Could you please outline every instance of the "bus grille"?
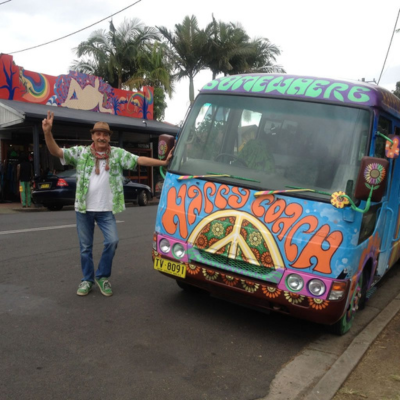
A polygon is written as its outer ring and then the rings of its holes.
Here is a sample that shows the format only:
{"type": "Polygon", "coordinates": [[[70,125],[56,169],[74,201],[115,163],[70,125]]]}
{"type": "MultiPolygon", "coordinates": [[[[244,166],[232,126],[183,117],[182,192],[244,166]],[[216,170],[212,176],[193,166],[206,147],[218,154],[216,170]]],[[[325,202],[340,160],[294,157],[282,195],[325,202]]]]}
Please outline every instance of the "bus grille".
{"type": "Polygon", "coordinates": [[[196,249],[196,253],[195,260],[207,265],[215,267],[228,271],[234,272],[238,274],[250,277],[269,282],[278,283],[283,275],[283,270],[281,269],[268,268],[263,266],[255,265],[239,260],[231,259],[221,255],[213,254],[203,250],[196,249]]]}

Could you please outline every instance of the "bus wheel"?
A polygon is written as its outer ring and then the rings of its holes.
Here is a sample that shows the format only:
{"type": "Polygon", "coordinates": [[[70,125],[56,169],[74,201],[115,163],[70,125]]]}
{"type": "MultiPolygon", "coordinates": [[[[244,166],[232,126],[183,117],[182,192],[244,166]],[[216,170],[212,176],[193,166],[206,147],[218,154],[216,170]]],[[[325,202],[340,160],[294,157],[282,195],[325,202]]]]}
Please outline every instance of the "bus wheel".
{"type": "Polygon", "coordinates": [[[361,274],[357,284],[348,308],[342,318],[337,322],[329,327],[330,331],[335,334],[341,336],[348,332],[352,326],[356,312],[360,309],[360,305],[365,301],[365,293],[362,292],[365,291],[365,284],[363,287],[364,274],[361,274]]]}

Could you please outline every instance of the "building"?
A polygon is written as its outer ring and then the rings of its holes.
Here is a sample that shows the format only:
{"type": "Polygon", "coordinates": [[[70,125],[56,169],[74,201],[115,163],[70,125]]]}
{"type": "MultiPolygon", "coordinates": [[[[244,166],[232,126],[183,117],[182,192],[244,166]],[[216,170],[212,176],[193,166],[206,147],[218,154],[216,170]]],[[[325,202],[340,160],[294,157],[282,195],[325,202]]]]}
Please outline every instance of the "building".
{"type": "MultiPolygon", "coordinates": [[[[121,147],[140,156],[157,157],[157,147],[158,137],[162,134],[176,135],[179,127],[153,120],[153,88],[145,86],[141,92],[127,91],[113,88],[99,77],[71,71],[67,75],[51,76],[26,70],[14,64],[12,56],[0,54],[0,144],[1,200],[18,201],[19,197],[16,175],[16,166],[22,153],[29,154],[36,177],[48,170],[57,171],[64,169],[58,159],[50,155],[45,144],[41,124],[49,109],[55,114],[53,135],[60,147],[68,147],[79,144],[91,144],[90,130],[97,121],[107,122],[113,131],[111,145],[121,147]]],[[[135,171],[127,171],[126,175],[132,180],[149,185],[155,191],[162,183],[162,177],[156,168],[140,167],[135,171]]]]}

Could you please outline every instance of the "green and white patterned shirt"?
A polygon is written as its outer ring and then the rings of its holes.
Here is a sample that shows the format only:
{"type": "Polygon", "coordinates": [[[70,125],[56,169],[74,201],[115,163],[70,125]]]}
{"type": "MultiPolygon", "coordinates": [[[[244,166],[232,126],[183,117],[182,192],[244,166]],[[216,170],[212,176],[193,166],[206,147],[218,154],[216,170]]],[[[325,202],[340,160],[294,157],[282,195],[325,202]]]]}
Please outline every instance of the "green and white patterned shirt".
{"type": "MultiPolygon", "coordinates": [[[[89,188],[89,179],[95,166],[95,159],[90,150],[90,146],[75,146],[71,148],[63,149],[64,159],[66,164],[74,166],[77,172],[77,177],[75,203],[75,210],[86,214],[86,201],[89,188]]],[[[111,152],[109,160],[109,179],[113,200],[112,212],[115,214],[121,212],[125,209],[125,205],[123,187],[123,169],[130,170],[134,169],[137,164],[138,156],[131,153],[121,148],[111,147],[111,152]]]]}

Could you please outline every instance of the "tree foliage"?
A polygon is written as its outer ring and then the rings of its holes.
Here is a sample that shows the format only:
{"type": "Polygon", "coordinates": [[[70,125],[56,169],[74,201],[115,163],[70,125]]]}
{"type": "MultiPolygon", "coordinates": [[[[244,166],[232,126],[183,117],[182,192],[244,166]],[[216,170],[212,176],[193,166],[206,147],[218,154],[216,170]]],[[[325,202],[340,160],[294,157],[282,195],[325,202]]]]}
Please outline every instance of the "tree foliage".
{"type": "Polygon", "coordinates": [[[94,31],[89,37],[87,41],[81,42],[75,50],[77,57],[87,56],[89,59],[75,60],[71,69],[100,76],[112,86],[121,89],[125,83],[139,68],[137,60],[141,53],[146,51],[148,44],[159,38],[156,28],[146,26],[138,19],[126,20],[116,29],[111,20],[109,31],[101,30],[94,31]]]}
{"type": "Polygon", "coordinates": [[[165,96],[171,98],[174,91],[174,83],[184,78],[189,78],[189,101],[194,102],[194,79],[200,71],[210,69],[214,80],[219,74],[230,75],[255,72],[260,73],[277,72],[284,73],[285,71],[281,65],[276,64],[281,49],[266,38],[250,38],[243,27],[239,24],[217,21],[212,15],[212,21],[203,29],[199,28],[197,18],[193,15],[186,16],[182,22],[175,25],[172,31],[162,26],[155,28],[146,26],[138,19],[126,20],[116,29],[112,21],[108,31],[102,30],[95,31],[74,50],[79,59],[74,61],[71,69],[101,77],[113,87],[140,90],[146,85],[154,87],[154,107],[155,119],[159,120],[163,118],[166,107],[165,96]]]}
{"type": "Polygon", "coordinates": [[[392,92],[393,94],[399,98],[400,98],[400,81],[396,83],[396,89],[393,91],[392,92]]]}
{"type": "Polygon", "coordinates": [[[172,53],[171,54],[173,66],[176,71],[176,77],[178,81],[184,78],[189,78],[189,98],[192,103],[194,99],[194,77],[202,70],[206,69],[206,59],[208,52],[208,35],[205,30],[199,29],[196,16],[186,16],[181,24],[176,24],[173,32],[164,27],[157,27],[167,42],[172,53]]]}
{"type": "Polygon", "coordinates": [[[174,88],[174,80],[172,74],[172,65],[168,57],[166,45],[158,42],[155,42],[152,46],[148,46],[148,50],[139,54],[136,60],[138,67],[137,71],[126,81],[126,85],[131,89],[136,89],[138,90],[144,86],[151,86],[155,88],[162,88],[168,95],[171,98],[174,88]]]}
{"type": "Polygon", "coordinates": [[[158,27],[160,32],[169,45],[177,78],[179,80],[185,77],[189,78],[189,99],[192,103],[194,99],[194,77],[202,70],[211,69],[213,80],[219,74],[227,75],[256,72],[260,73],[271,72],[285,72],[282,66],[276,64],[276,57],[280,55],[280,49],[266,38],[256,38],[251,40],[242,26],[231,22],[227,23],[217,20],[212,15],[212,21],[204,30],[199,28],[195,16],[186,16],[181,24],[176,24],[173,32],[168,31],[165,27],[158,27]]]}
{"type": "Polygon", "coordinates": [[[158,87],[154,87],[154,103],[153,110],[154,120],[161,121],[163,121],[165,116],[165,111],[168,105],[166,101],[165,100],[165,96],[166,98],[165,92],[162,88],[158,87]]]}

